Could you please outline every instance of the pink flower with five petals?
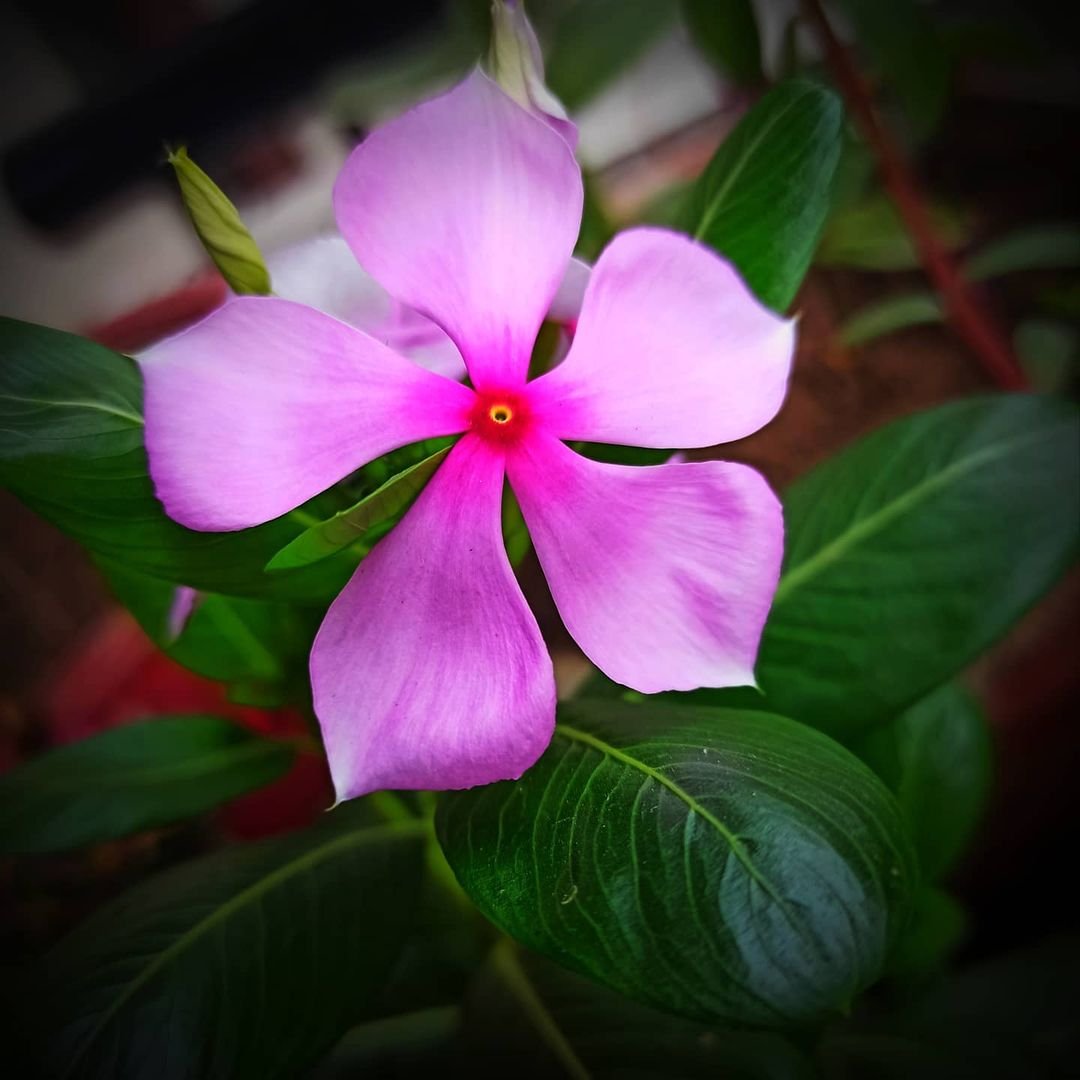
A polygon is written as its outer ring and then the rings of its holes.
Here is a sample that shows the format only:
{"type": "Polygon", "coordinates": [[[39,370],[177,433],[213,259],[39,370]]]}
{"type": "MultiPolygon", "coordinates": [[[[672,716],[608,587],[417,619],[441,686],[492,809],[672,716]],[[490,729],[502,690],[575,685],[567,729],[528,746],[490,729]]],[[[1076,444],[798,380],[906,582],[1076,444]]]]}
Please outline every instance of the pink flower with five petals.
{"type": "Polygon", "coordinates": [[[747,436],[773,418],[783,400],[793,352],[794,325],[759,305],[727,261],[685,237],[655,228],[632,229],[614,238],[591,272],[571,348],[563,363],[529,383],[526,376],[535,336],[567,269],[580,224],[583,188],[579,169],[565,140],[479,73],[374,132],[349,158],[334,189],[338,225],[357,259],[394,299],[437,323],[460,350],[473,387],[424,369],[364,332],[304,305],[275,298],[240,298],[144,355],[147,450],[158,495],[171,517],[196,530],[231,530],[256,525],[288,511],[379,455],[422,438],[462,435],[403,519],[367,556],[327,613],[310,655],[314,702],[340,800],[380,789],[458,789],[520,776],[546,748],[554,728],[555,691],[550,658],[507,560],[499,526],[504,477],[518,500],[562,620],[588,657],[613,680],[643,692],[752,684],[756,651],[780,571],[783,529],[780,505],[762,477],[748,466],[716,461],[633,467],[596,463],[569,448],[570,439],[664,448],[709,446],[747,436]]]}

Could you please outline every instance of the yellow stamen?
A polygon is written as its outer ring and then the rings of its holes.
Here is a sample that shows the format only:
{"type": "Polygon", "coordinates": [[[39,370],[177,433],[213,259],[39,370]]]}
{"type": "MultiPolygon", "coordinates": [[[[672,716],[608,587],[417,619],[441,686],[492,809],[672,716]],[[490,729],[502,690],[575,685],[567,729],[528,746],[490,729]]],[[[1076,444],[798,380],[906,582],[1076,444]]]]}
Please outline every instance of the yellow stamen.
{"type": "Polygon", "coordinates": [[[512,411],[506,404],[498,404],[491,407],[489,411],[489,416],[494,423],[504,424],[510,421],[514,415],[512,411]]]}

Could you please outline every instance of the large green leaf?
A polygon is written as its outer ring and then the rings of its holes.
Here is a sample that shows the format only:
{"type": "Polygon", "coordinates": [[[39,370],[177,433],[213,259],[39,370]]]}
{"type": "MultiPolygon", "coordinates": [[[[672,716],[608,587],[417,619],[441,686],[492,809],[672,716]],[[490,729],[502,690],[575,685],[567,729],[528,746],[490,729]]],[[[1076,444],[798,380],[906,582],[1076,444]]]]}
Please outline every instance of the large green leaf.
{"type": "Polygon", "coordinates": [[[0,850],[26,852],[53,851],[117,837],[192,817],[250,790],[268,784],[289,769],[294,753],[287,745],[260,737],[232,722],[211,716],[169,716],[124,726],[51,751],[14,768],[0,778],[0,850]]]}
{"type": "Polygon", "coordinates": [[[356,563],[328,560],[318,566],[268,577],[262,569],[269,558],[309,525],[326,514],[305,507],[259,527],[231,533],[201,533],[188,530],[169,519],[154,496],[143,445],[142,381],[135,362],[75,335],[10,319],[0,319],[0,481],[39,513],[100,556],[150,576],[211,591],[245,595],[260,594],[326,599],[341,587],[356,563]]]}
{"type": "Polygon", "coordinates": [[[419,883],[425,826],[418,821],[371,825],[360,803],[335,810],[319,827],[279,839],[222,851],[159,876],[105,907],[48,955],[42,966],[37,1013],[42,1032],[43,1072],[48,1075],[111,1080],[190,1080],[295,1077],[375,1001],[405,936],[419,883]]]}
{"type": "Polygon", "coordinates": [[[742,84],[756,85],[764,80],[761,59],[761,42],[756,18],[751,0],[682,0],[683,15],[694,41],[704,54],[723,72],[742,84]]]}
{"type": "Polygon", "coordinates": [[[643,1080],[811,1080],[815,1075],[811,1061],[781,1035],[762,1032],[719,1030],[649,1008],[573,974],[533,954],[525,953],[504,937],[471,986],[464,1010],[463,1041],[470,1062],[485,1075],[495,1075],[498,1062],[528,1062],[525,1077],[632,1077],[643,1080]]]}
{"type": "Polygon", "coordinates": [[[762,302],[780,312],[789,306],[807,270],[830,209],[830,187],[840,153],[843,117],[840,102],[834,93],[811,82],[796,80],[780,84],[762,98],[724,141],[703,174],[690,201],[687,230],[732,261],[762,302]]]}
{"type": "Polygon", "coordinates": [[[913,887],[913,860],[897,805],[880,781],[852,755],[819,733],[771,714],[589,700],[566,706],[549,751],[520,780],[442,796],[436,821],[441,844],[463,887],[484,914],[518,941],[629,996],[707,1022],[773,1027],[814,1023],[847,1006],[857,992],[878,976],[913,887]]]}
{"type": "Polygon", "coordinates": [[[173,167],[185,206],[201,242],[229,286],[235,293],[265,295],[271,292],[270,276],[256,243],[243,223],[235,206],[207,174],[190,158],[184,146],[168,155],[168,161],[173,167]]]}
{"type": "Polygon", "coordinates": [[[943,876],[961,856],[984,810],[991,779],[991,741],[987,722],[979,705],[964,688],[950,683],[925,698],[890,723],[866,734],[852,749],[877,772],[895,794],[905,814],[925,877],[935,880],[943,876]]]}
{"type": "Polygon", "coordinates": [[[1012,395],[962,400],[889,424],[820,466],[790,488],[784,499],[787,534],[785,567],[762,642],[756,671],[770,707],[845,738],[891,717],[952,677],[999,637],[1044,593],[1076,556],[1080,489],[1077,414],[1070,404],[1038,396],[1012,395]]]}

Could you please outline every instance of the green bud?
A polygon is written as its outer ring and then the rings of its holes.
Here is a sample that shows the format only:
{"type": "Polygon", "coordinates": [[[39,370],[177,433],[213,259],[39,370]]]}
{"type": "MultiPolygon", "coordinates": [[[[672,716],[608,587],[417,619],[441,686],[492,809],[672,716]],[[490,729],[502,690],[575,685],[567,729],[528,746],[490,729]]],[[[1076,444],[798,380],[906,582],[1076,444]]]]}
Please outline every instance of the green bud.
{"type": "Polygon", "coordinates": [[[242,221],[234,205],[203,170],[190,158],[184,146],[168,154],[168,161],[174,168],[186,209],[203,246],[231,289],[238,294],[268,295],[271,291],[270,276],[256,243],[242,221]]]}

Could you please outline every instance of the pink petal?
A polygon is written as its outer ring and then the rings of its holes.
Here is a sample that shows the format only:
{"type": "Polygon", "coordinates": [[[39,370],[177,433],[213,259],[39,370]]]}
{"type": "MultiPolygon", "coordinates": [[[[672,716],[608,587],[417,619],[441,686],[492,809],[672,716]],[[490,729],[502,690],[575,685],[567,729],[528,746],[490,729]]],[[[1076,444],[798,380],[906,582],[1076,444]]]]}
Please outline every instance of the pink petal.
{"type": "Polygon", "coordinates": [[[365,334],[308,307],[278,298],[247,297],[234,299],[194,327],[155,346],[140,358],[145,385],[146,446],[156,491],[170,517],[193,529],[216,531],[240,529],[270,520],[297,506],[377,456],[414,441],[463,431],[475,395],[462,385],[423,370],[365,334]]]}
{"type": "Polygon", "coordinates": [[[376,545],[328,612],[310,655],[313,693],[339,801],[379,789],[458,789],[520,776],[544,750],[553,732],[555,695],[551,663],[535,621],[514,578],[503,545],[500,522],[503,473],[503,454],[468,434],[455,447],[396,529],[376,545]]]}
{"type": "Polygon", "coordinates": [[[358,328],[429,370],[456,379],[463,379],[466,373],[463,360],[455,345],[440,327],[420,313],[397,302],[360,266],[345,241],[339,236],[325,234],[273,253],[267,260],[274,292],[282,298],[300,302],[331,315],[358,328]]]}
{"type": "Polygon", "coordinates": [[[339,226],[360,262],[394,297],[434,319],[458,345],[477,389],[523,383],[536,334],[559,284],[576,239],[581,216],[582,188],[579,169],[564,139],[509,98],[479,71],[451,91],[419,106],[371,134],[350,156],[335,185],[334,200],[339,226]]]}
{"type": "Polygon", "coordinates": [[[548,318],[553,322],[574,326],[579,318],[585,293],[590,277],[591,269],[587,263],[574,256],[569,262],[559,287],[551,303],[548,318]]]}
{"type": "Polygon", "coordinates": [[[169,643],[175,642],[183,633],[195,609],[196,604],[201,594],[193,588],[186,586],[178,586],[174,589],[166,617],[166,630],[169,643]]]}
{"type": "Polygon", "coordinates": [[[754,684],[753,668],[761,634],[778,580],[783,546],[783,524],[780,505],[763,478],[750,467],[724,462],[673,464],[637,468],[597,463],[584,458],[539,430],[520,442],[506,462],[509,477],[563,622],[589,659],[613,680],[644,693],[754,684]]]}
{"type": "Polygon", "coordinates": [[[741,438],[757,430],[775,415],[783,401],[794,348],[794,325],[760,305],[728,262],[690,239],[661,229],[639,228],[622,233],[606,248],[592,270],[572,348],[564,362],[530,386],[530,399],[552,433],[562,438],[663,448],[708,446],[741,438]]]}
{"type": "Polygon", "coordinates": [[[266,259],[274,294],[282,298],[302,303],[364,330],[389,320],[393,302],[381,285],[362,269],[345,241],[339,236],[330,234],[315,237],[271,253],[266,259]]]}

